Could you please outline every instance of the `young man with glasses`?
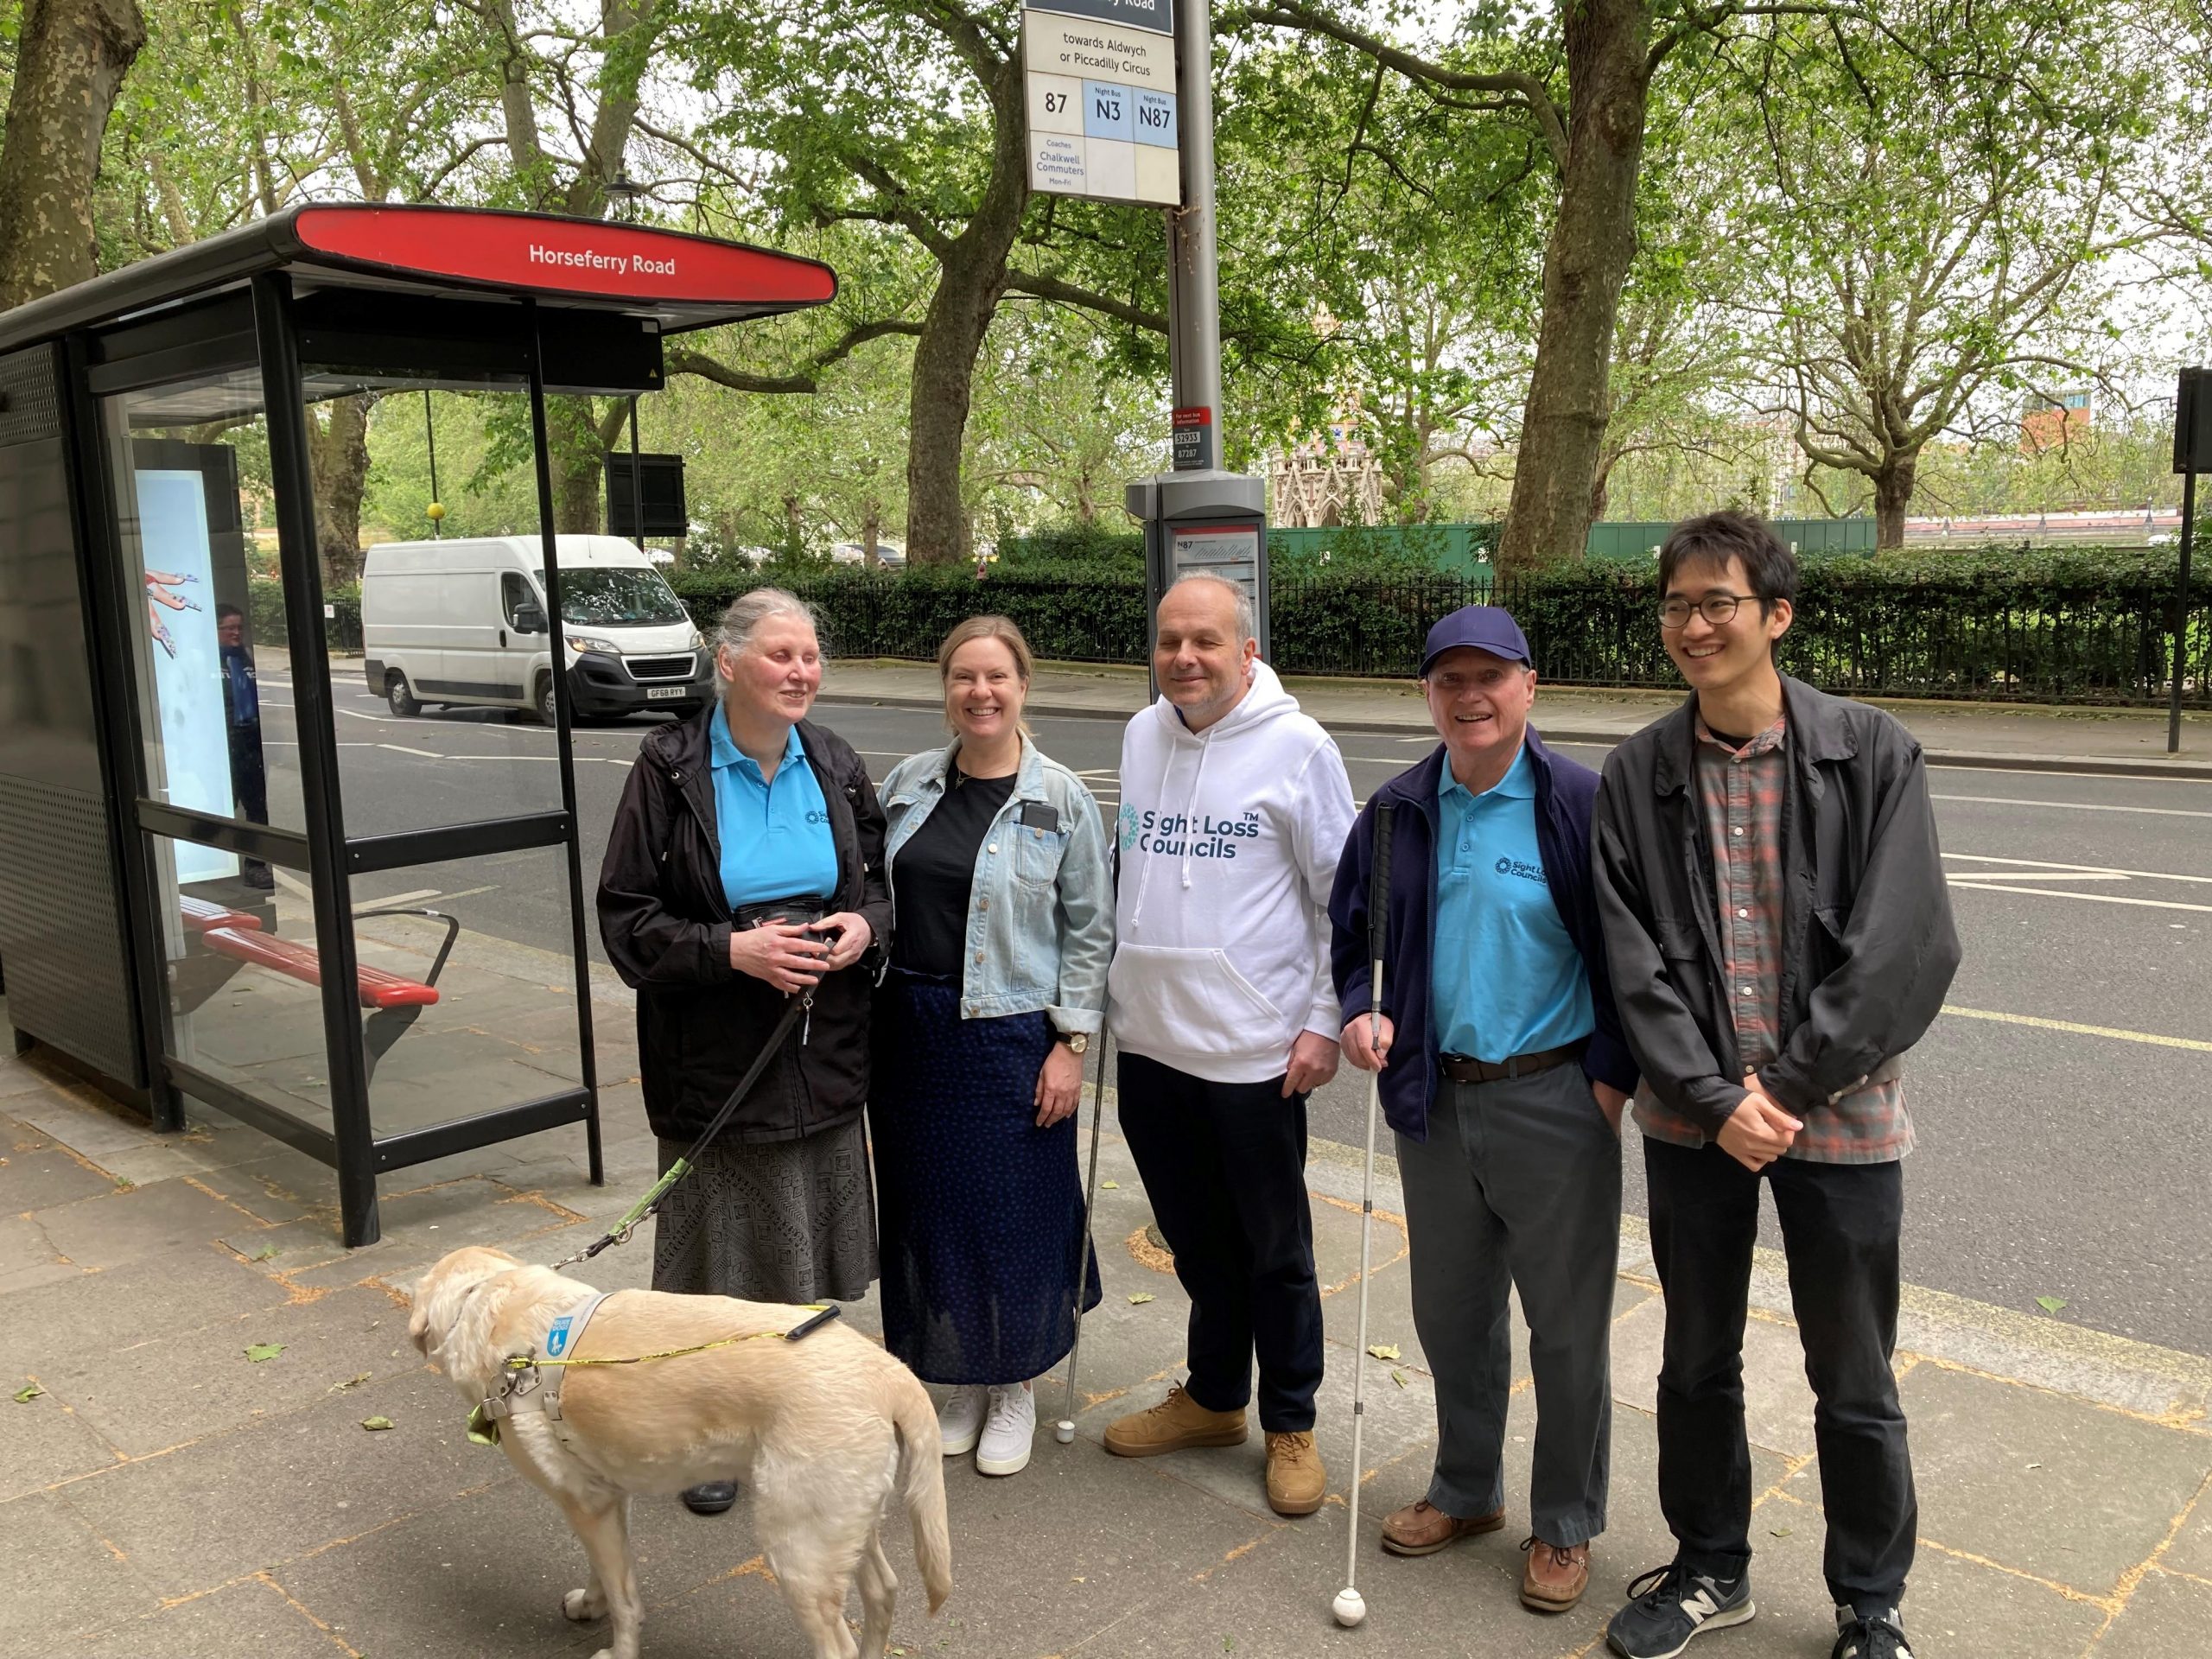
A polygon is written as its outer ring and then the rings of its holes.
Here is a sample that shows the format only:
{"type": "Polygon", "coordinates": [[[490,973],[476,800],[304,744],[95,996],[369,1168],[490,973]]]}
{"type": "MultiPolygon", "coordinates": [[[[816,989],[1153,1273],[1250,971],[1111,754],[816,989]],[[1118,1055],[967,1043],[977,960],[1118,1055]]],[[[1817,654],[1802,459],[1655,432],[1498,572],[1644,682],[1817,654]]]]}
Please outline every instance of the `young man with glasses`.
{"type": "Polygon", "coordinates": [[[1724,512],[1680,524],[1660,551],[1658,618],[1664,645],[1693,691],[1684,706],[1623,743],[1606,761],[1595,818],[1593,861],[1614,990],[1641,1076],[1634,1108],[1644,1142],[1652,1246],[1667,1310],[1657,1412],[1661,1505],[1678,1545],[1674,1562],[1639,1578],[1607,1635],[1623,1659],[1672,1659],[1699,1633],[1749,1620],[1751,1470],[1744,1419],[1742,1346],[1762,1181],[1773,1192],[1815,1408],[1815,1434],[1827,1529],[1824,1571],[1837,1612],[1836,1659],[1910,1659],[1898,1612],[1913,1555],[1917,1513],[1903,1414],[1891,1366],[1898,1300],[1903,1156],[1911,1148],[1900,1059],[1932,1023],[1960,958],[1919,745],[1887,713],[1822,694],[1777,671],[1774,649],[1792,624],[1797,571],[1792,553],[1756,516],[1724,512]]]}

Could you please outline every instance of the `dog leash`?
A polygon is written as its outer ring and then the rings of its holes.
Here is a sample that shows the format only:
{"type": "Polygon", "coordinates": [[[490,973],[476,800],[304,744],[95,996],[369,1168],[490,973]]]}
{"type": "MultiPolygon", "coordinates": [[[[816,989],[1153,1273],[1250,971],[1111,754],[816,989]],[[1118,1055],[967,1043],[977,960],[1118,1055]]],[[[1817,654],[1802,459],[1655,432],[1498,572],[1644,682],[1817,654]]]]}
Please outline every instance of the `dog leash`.
{"type": "Polygon", "coordinates": [[[813,995],[811,991],[788,996],[783,1014],[758,1055],[714,1118],[683,1155],[674,1161],[647,1193],[617,1221],[611,1230],[578,1252],[549,1265],[556,1272],[591,1259],[607,1248],[626,1243],[638,1226],[658,1211],[669,1192],[691,1171],[696,1160],[747,1096],[802,1016],[810,1018],[813,995]]]}

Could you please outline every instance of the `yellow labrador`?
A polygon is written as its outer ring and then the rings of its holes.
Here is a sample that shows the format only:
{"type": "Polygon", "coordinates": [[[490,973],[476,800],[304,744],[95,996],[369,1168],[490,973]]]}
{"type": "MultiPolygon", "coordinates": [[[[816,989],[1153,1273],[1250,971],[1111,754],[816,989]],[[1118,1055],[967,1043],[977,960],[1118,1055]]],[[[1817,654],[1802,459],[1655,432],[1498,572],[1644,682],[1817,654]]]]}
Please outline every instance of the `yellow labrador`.
{"type": "MultiPolygon", "coordinates": [[[[588,1554],[589,1583],[563,1598],[563,1613],[576,1622],[612,1615],[611,1640],[595,1659],[638,1659],[641,1606],[627,1532],[627,1501],[633,1493],[672,1493],[708,1481],[738,1480],[749,1488],[768,1566],[818,1659],[884,1659],[898,1585],[878,1535],[886,1499],[895,1480],[906,1506],[932,1614],[952,1588],[938,1425],[931,1401],[906,1366],[856,1332],[834,1323],[794,1344],[779,1336],[809,1316],[804,1308],[634,1290],[610,1294],[576,1337],[569,1357],[593,1358],[652,1354],[760,1333],[704,1352],[633,1364],[579,1366],[563,1372],[557,1423],[524,1397],[499,1426],[499,1442],[519,1471],[559,1504],[588,1554]],[[865,1616],[857,1647],[842,1615],[856,1571],[865,1616]]],[[[545,1353],[553,1323],[593,1294],[590,1287],[493,1249],[456,1249],[429,1269],[414,1289],[410,1335],[472,1405],[500,1395],[506,1356],[545,1353]]]]}

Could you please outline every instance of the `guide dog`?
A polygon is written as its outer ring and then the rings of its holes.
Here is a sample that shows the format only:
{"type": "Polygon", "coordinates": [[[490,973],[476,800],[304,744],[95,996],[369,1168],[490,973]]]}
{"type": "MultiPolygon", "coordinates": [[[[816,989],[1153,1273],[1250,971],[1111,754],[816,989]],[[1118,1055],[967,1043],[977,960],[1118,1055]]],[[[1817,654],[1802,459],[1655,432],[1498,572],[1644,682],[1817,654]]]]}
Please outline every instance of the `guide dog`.
{"type": "MultiPolygon", "coordinates": [[[[885,1502],[895,1478],[906,1507],[932,1614],[951,1591],[951,1572],[938,1423],[931,1399],[905,1364],[837,1321],[793,1343],[782,1336],[809,1317],[809,1310],[716,1297],[628,1290],[610,1294],[568,1348],[567,1357],[588,1360],[652,1355],[741,1338],[702,1351],[632,1363],[580,1365],[561,1372],[557,1421],[524,1393],[497,1425],[498,1442],[521,1472],[557,1502],[588,1554],[589,1582],[563,1597],[563,1614],[579,1622],[611,1615],[611,1642],[594,1659],[638,1659],[641,1605],[627,1531],[628,1498],[734,1478],[749,1488],[768,1566],[817,1659],[884,1659],[898,1586],[878,1535],[885,1502]],[[856,1571],[865,1615],[857,1648],[842,1615],[856,1571]]],[[[507,1357],[560,1352],[567,1326],[548,1347],[556,1321],[595,1293],[588,1287],[495,1249],[469,1246],[444,1256],[414,1287],[410,1337],[474,1407],[507,1394],[507,1357]]]]}

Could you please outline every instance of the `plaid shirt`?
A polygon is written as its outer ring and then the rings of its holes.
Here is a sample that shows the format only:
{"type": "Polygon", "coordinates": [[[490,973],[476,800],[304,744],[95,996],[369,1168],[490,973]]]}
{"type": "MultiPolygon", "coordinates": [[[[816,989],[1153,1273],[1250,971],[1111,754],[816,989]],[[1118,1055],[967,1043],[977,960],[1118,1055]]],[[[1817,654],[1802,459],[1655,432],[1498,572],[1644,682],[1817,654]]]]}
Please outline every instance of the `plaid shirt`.
{"type": "MultiPolygon", "coordinates": [[[[1738,751],[1715,736],[1700,719],[1697,725],[1696,773],[1699,801],[1712,851],[1724,970],[1727,976],[1738,1048],[1747,1077],[1782,1052],[1780,996],[1784,876],[1782,815],[1789,762],[1784,721],[1781,718],[1738,751]]],[[[1911,1149],[1914,1138],[1899,1080],[1893,1079],[1832,1096],[1802,1114],[1803,1126],[1785,1156],[1821,1163],[1866,1164],[1895,1161],[1911,1149]]],[[[1642,1132],[1662,1141],[1696,1147],[1707,1139],[1697,1128],[1639,1087],[1635,1110],[1642,1132]]]]}

